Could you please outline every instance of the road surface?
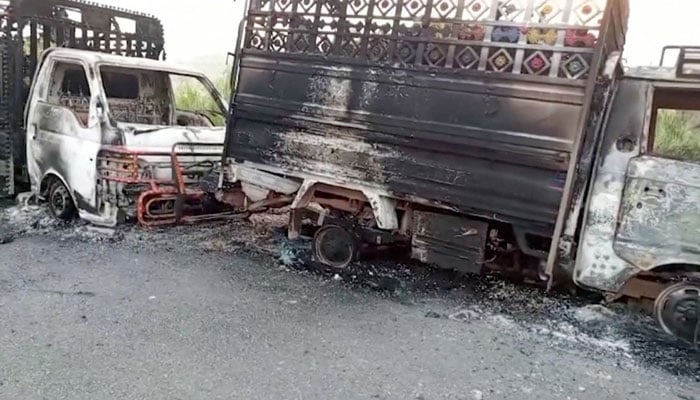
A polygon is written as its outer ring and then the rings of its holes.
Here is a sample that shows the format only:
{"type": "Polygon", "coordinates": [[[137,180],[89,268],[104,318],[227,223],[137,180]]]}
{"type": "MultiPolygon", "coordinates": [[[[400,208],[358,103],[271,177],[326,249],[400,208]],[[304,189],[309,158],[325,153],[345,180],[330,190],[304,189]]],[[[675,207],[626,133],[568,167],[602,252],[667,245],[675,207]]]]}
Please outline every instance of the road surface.
{"type": "Polygon", "coordinates": [[[401,286],[382,291],[381,285],[348,282],[348,278],[295,270],[280,264],[280,259],[243,240],[236,224],[147,232],[134,228],[107,236],[82,227],[58,226],[37,215],[5,212],[0,252],[0,399],[459,399],[700,400],[700,362],[697,352],[666,341],[643,327],[645,318],[625,311],[543,295],[539,290],[523,288],[496,280],[479,280],[448,290],[415,290],[414,286],[401,286]]]}

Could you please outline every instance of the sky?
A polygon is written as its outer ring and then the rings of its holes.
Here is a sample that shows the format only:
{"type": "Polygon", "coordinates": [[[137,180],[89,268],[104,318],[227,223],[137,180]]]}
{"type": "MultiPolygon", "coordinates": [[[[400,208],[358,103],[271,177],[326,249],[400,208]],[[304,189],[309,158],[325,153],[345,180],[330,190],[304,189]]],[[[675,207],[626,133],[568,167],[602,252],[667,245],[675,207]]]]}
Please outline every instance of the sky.
{"type": "MultiPolygon", "coordinates": [[[[226,52],[234,50],[238,24],[243,14],[243,0],[98,0],[98,2],[153,14],[160,18],[164,26],[166,38],[166,49],[169,60],[194,66],[211,73],[215,70],[225,70],[226,52]]],[[[686,45],[695,43],[700,46],[700,25],[697,21],[700,10],[700,0],[667,0],[663,2],[650,0],[630,0],[631,8],[628,34],[624,57],[630,66],[643,65],[652,65],[658,63],[662,47],[667,44],[686,45]]]]}

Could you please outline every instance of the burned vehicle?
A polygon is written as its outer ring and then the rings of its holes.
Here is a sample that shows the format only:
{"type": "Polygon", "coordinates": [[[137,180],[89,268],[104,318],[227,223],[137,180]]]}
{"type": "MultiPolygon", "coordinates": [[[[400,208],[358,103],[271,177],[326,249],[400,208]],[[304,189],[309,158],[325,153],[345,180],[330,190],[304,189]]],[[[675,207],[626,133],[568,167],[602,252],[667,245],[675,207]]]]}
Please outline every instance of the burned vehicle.
{"type": "Polygon", "coordinates": [[[689,117],[700,110],[700,52],[691,48],[679,48],[676,66],[627,71],[621,61],[628,19],[627,0],[542,1],[524,0],[433,1],[355,0],[341,3],[322,0],[251,0],[242,26],[234,74],[236,83],[227,130],[223,171],[215,196],[222,201],[251,211],[277,206],[290,206],[289,237],[298,238],[307,226],[312,226],[314,259],[332,268],[344,268],[373,248],[402,245],[419,261],[465,272],[516,271],[551,286],[568,284],[605,294],[610,299],[646,299],[655,303],[655,315],[665,331],[688,342],[698,342],[700,298],[700,180],[699,132],[691,122],[682,134],[662,124],[663,119],[689,117]]]}
{"type": "Polygon", "coordinates": [[[222,98],[213,85],[205,76],[186,69],[169,66],[162,61],[142,60],[81,50],[54,48],[46,51],[41,59],[30,94],[26,114],[27,165],[33,193],[46,198],[50,209],[57,218],[67,219],[78,213],[81,218],[95,224],[111,226],[130,218],[145,222],[144,218],[160,218],[163,214],[172,216],[175,199],[165,199],[165,193],[175,194],[174,169],[181,173],[191,167],[211,168],[219,159],[224,136],[225,106],[222,98]],[[175,94],[185,86],[207,95],[194,110],[175,94]],[[185,145],[190,142],[218,145],[218,150],[209,149],[211,154],[193,153],[185,145]],[[160,195],[143,203],[144,196],[152,191],[160,195]],[[178,167],[173,167],[173,157],[178,158],[178,167]]]}
{"type": "Polygon", "coordinates": [[[210,81],[196,72],[166,64],[162,25],[158,19],[141,13],[103,6],[79,0],[12,0],[0,2],[0,43],[2,90],[0,105],[0,196],[12,196],[25,187],[39,198],[47,201],[52,212],[57,218],[70,218],[77,215],[95,224],[111,225],[130,217],[144,223],[170,221],[182,215],[185,208],[201,201],[202,193],[191,189],[201,163],[208,165],[219,160],[224,137],[225,103],[210,81]],[[203,142],[211,145],[198,153],[186,143],[203,142]]]}

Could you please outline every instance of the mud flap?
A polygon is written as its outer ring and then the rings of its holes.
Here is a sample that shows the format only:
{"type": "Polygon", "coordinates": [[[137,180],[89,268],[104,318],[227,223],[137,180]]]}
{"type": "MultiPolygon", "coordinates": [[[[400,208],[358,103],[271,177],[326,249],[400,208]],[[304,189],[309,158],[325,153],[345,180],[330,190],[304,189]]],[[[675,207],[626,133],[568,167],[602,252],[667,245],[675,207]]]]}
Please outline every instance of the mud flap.
{"type": "Polygon", "coordinates": [[[485,244],[488,232],[488,223],[460,217],[426,212],[414,212],[414,219],[412,245],[412,257],[422,262],[436,265],[441,268],[450,269],[468,273],[480,273],[484,257],[485,244]]]}

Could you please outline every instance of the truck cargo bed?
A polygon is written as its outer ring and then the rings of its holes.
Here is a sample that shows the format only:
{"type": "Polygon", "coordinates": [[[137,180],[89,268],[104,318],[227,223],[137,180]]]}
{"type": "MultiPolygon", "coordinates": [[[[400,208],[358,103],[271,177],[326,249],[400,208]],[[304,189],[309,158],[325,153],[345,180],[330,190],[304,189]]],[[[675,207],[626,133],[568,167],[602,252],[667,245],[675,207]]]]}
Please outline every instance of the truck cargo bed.
{"type": "MultiPolygon", "coordinates": [[[[499,28],[524,30],[515,20],[497,19],[496,10],[476,22],[483,26],[484,39],[456,34],[466,21],[441,17],[442,4],[466,7],[465,1],[418,2],[424,11],[419,28],[411,26],[407,14],[412,4],[361,0],[332,9],[326,1],[280,0],[255,2],[249,11],[246,39],[240,63],[240,75],[234,101],[234,118],[229,125],[227,157],[273,166],[297,174],[319,175],[384,188],[399,197],[415,197],[448,205],[465,212],[495,218],[541,232],[551,232],[555,224],[568,169],[578,136],[582,134],[579,121],[590,108],[592,88],[588,81],[597,79],[600,45],[566,42],[577,14],[573,2],[567,6],[571,21],[559,21],[554,42],[529,44],[530,36],[520,36],[511,43],[493,41],[499,28]],[[370,6],[359,19],[354,4],[370,6]],[[391,24],[387,31],[377,34],[380,20],[391,24]],[[390,6],[395,10],[383,16],[371,14],[390,6]],[[351,20],[369,28],[356,34],[351,20]],[[305,3],[317,4],[306,12],[305,3]]],[[[600,27],[589,24],[583,28],[589,38],[599,33],[600,27]]],[[[594,11],[600,19],[606,9],[604,5],[594,11]]],[[[521,1],[532,11],[536,2],[521,1]]]]}

